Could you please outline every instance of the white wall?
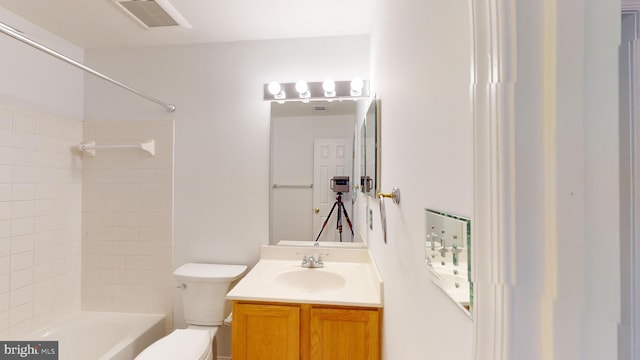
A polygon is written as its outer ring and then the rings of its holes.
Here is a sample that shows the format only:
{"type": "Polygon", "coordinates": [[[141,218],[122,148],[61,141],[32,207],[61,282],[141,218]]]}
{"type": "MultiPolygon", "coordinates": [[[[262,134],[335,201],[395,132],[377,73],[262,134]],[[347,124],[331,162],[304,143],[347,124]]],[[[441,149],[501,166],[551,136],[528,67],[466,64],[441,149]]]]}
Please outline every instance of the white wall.
{"type": "MultiPolygon", "coordinates": [[[[260,246],[269,242],[269,133],[270,103],[262,101],[263,85],[269,81],[294,82],[299,79],[321,81],[328,76],[334,79],[369,78],[368,58],[369,50],[368,36],[355,37],[265,41],[111,50],[87,50],[86,63],[104,73],[177,106],[175,114],[166,113],[163,108],[113,86],[87,77],[85,111],[86,120],[120,120],[175,119],[174,237],[173,268],[189,261],[253,264],[258,260],[260,246]]],[[[174,307],[176,326],[182,326],[180,303],[174,307]]],[[[228,340],[221,339],[221,355],[229,353],[224,347],[228,340]]]]}
{"type": "MultiPolygon", "coordinates": [[[[5,103],[18,105],[22,107],[78,119],[82,119],[84,98],[83,87],[84,76],[82,71],[29,46],[4,34],[0,34],[0,47],[2,55],[0,59],[0,99],[5,103]]],[[[25,36],[73,59],[82,62],[85,52],[80,48],[56,36],[0,7],[0,21],[23,32],[25,36]]]]}
{"type": "MultiPolygon", "coordinates": [[[[473,149],[470,86],[471,45],[468,1],[425,1],[403,2],[384,0],[377,2],[375,26],[373,30],[371,55],[374,89],[381,101],[382,173],[381,190],[389,193],[394,186],[401,188],[402,202],[398,207],[386,199],[388,243],[384,245],[377,200],[369,199],[369,206],[375,212],[373,230],[369,235],[370,248],[385,283],[384,292],[383,353],[385,359],[436,359],[461,360],[471,359],[473,338],[473,323],[448,297],[431,282],[424,264],[425,240],[424,208],[446,211],[473,219],[473,149]]],[[[473,246],[483,246],[473,241],[473,246]]]]}
{"type": "Polygon", "coordinates": [[[614,1],[583,0],[578,7],[584,9],[583,16],[576,19],[576,7],[558,1],[558,111],[559,155],[558,168],[573,166],[583,173],[577,179],[558,176],[558,180],[564,191],[558,194],[560,204],[570,209],[584,201],[584,208],[578,214],[568,211],[558,212],[562,232],[558,239],[558,307],[555,314],[557,332],[554,337],[557,358],[594,360],[615,358],[617,351],[617,330],[620,314],[620,243],[618,95],[618,47],[620,43],[620,2],[614,1]],[[583,239],[578,238],[578,246],[562,237],[574,233],[571,220],[576,218],[581,220],[583,239]],[[581,329],[580,336],[575,342],[562,342],[566,333],[562,327],[563,323],[572,323],[572,329],[581,329]],[[577,302],[575,295],[567,292],[560,294],[563,289],[577,283],[584,301],[577,302]],[[567,53],[569,44],[582,43],[581,59],[567,53]],[[580,349],[573,357],[563,356],[573,346],[580,349]],[[584,145],[584,152],[580,156],[571,144],[584,145]],[[598,266],[603,254],[607,254],[607,266],[598,266]],[[563,76],[577,76],[582,73],[584,78],[571,81],[563,76]],[[574,199],[573,189],[577,189],[578,201],[574,199]],[[583,269],[585,273],[569,270],[575,268],[583,269]],[[566,94],[577,94],[579,101],[572,97],[566,94]],[[584,29],[574,35],[575,28],[584,29]],[[575,140],[577,132],[583,139],[575,140]],[[603,252],[602,244],[603,238],[606,245],[603,252]],[[574,120],[579,126],[570,126],[574,120]],[[574,310],[569,313],[563,312],[570,308],[574,310]],[[575,306],[581,302],[584,306],[575,306]]]}

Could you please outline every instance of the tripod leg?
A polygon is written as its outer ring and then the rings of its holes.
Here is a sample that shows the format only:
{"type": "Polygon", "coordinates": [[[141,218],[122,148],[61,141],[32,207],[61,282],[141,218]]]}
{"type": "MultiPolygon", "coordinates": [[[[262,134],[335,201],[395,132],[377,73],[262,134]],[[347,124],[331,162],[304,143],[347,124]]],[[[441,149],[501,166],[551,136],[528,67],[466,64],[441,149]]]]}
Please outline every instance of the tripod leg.
{"type": "Polygon", "coordinates": [[[343,211],[348,224],[351,231],[352,236],[354,235],[353,230],[352,224],[348,215],[346,208],[345,209],[344,204],[341,203],[341,207],[343,211]]]}
{"type": "Polygon", "coordinates": [[[341,202],[338,203],[337,222],[337,229],[339,233],[339,239],[341,243],[342,241],[342,223],[340,207],[341,202]]]}
{"type": "Polygon", "coordinates": [[[330,218],[337,204],[337,201],[332,207],[327,217],[324,222],[320,231],[315,240],[317,242],[319,239],[330,218]]]}

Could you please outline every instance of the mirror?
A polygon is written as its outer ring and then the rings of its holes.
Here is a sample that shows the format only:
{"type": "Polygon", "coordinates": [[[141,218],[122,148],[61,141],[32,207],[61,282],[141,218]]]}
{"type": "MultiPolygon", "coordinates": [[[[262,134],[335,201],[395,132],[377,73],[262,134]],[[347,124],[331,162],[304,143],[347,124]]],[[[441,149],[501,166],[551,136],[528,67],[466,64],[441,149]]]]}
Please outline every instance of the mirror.
{"type": "Polygon", "coordinates": [[[379,101],[374,98],[370,101],[363,121],[364,145],[364,171],[361,176],[360,183],[361,191],[375,198],[380,191],[380,130],[379,101]]]}
{"type": "Polygon", "coordinates": [[[469,316],[473,318],[474,292],[471,259],[471,225],[469,219],[443,212],[425,209],[426,222],[425,265],[431,274],[433,282],[438,286],[469,316]]]}
{"type": "Polygon", "coordinates": [[[321,246],[365,246],[363,240],[356,228],[356,218],[361,215],[355,213],[354,203],[359,183],[353,179],[359,179],[361,174],[360,155],[356,156],[360,147],[356,131],[356,120],[363,118],[369,99],[358,100],[330,101],[291,101],[283,103],[271,102],[270,207],[270,245],[314,245],[316,238],[321,246]]]}

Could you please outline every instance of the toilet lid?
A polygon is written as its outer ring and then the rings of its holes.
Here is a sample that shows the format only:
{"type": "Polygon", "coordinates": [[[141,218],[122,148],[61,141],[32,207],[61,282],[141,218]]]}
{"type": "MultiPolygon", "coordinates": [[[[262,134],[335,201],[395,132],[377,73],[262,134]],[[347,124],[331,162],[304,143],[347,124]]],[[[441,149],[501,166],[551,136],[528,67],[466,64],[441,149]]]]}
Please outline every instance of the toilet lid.
{"type": "Polygon", "coordinates": [[[134,359],[137,360],[174,360],[178,359],[189,360],[205,360],[212,346],[209,332],[205,330],[185,329],[177,329],[170,334],[160,339],[148,347],[134,359]]]}

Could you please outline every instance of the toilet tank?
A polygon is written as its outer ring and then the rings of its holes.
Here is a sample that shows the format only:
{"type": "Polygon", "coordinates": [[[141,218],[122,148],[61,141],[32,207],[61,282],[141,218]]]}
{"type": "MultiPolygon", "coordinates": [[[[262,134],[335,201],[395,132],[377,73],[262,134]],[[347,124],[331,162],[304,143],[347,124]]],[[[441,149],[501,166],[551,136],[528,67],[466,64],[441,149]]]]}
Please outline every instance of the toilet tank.
{"type": "Polygon", "coordinates": [[[226,294],[231,288],[232,283],[243,275],[247,268],[245,265],[230,265],[195,263],[188,263],[181,266],[174,271],[174,277],[179,284],[185,284],[182,291],[183,309],[185,321],[189,324],[198,325],[221,325],[229,312],[225,298],[226,294]]]}

